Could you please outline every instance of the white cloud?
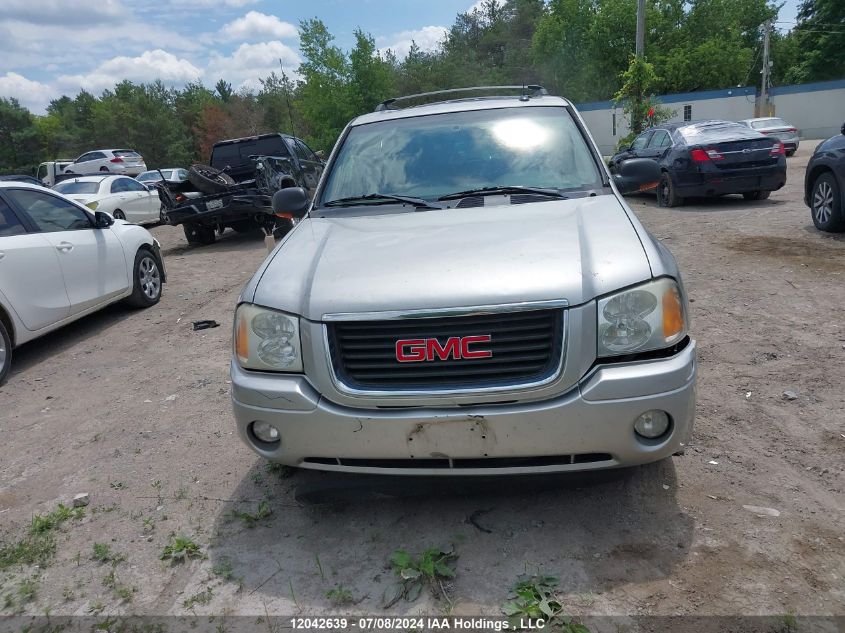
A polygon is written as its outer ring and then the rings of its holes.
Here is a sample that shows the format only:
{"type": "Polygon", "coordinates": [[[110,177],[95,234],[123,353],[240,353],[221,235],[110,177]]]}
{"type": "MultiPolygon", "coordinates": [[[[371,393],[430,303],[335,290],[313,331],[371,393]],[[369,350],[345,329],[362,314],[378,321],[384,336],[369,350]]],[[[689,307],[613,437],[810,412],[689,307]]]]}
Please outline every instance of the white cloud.
{"type": "Polygon", "coordinates": [[[420,29],[403,31],[388,37],[382,37],[378,38],[379,47],[379,53],[385,53],[388,49],[393,51],[399,59],[404,59],[407,55],[411,47],[412,42],[416,43],[418,47],[424,51],[429,51],[434,50],[445,37],[448,30],[442,26],[425,26],[420,29]]]}
{"type": "Polygon", "coordinates": [[[297,53],[290,47],[279,41],[269,41],[255,44],[241,44],[230,56],[224,56],[214,53],[209,61],[204,73],[207,84],[213,85],[220,77],[231,83],[237,89],[245,88],[252,89],[260,87],[259,78],[265,78],[272,72],[280,73],[279,61],[287,75],[294,75],[301,60],[297,53]]]}
{"type": "MultiPolygon", "coordinates": [[[[465,13],[471,13],[476,10],[482,11],[490,0],[479,0],[472,5],[465,13]]],[[[495,0],[495,2],[498,7],[502,7],[505,3],[504,0],[495,0]]]]}
{"type": "Polygon", "coordinates": [[[171,0],[171,4],[176,6],[209,7],[219,8],[224,7],[238,8],[253,4],[255,4],[258,0],[171,0]]]}
{"type": "Polygon", "coordinates": [[[117,0],[99,0],[95,3],[88,0],[39,0],[35,3],[31,0],[3,0],[2,5],[3,20],[14,20],[42,25],[49,24],[54,24],[66,26],[83,24],[89,26],[95,24],[112,23],[127,19],[127,9],[117,0]]]}
{"type": "Polygon", "coordinates": [[[246,15],[227,24],[221,28],[221,35],[228,40],[253,41],[260,41],[298,38],[298,30],[294,25],[281,20],[276,16],[250,10],[246,15]]]}
{"type": "Polygon", "coordinates": [[[7,72],[4,76],[0,76],[0,97],[15,98],[24,106],[37,113],[44,113],[50,100],[56,96],[54,89],[47,85],[37,81],[31,80],[19,74],[12,72],[7,72]]]}
{"type": "Polygon", "coordinates": [[[187,60],[160,49],[151,51],[145,51],[138,57],[119,56],[106,61],[87,74],[71,75],[62,75],[57,79],[60,85],[72,91],[82,88],[97,93],[105,89],[113,87],[117,82],[126,79],[136,82],[150,82],[158,80],[171,85],[180,85],[190,81],[200,80],[203,71],[187,60]]]}

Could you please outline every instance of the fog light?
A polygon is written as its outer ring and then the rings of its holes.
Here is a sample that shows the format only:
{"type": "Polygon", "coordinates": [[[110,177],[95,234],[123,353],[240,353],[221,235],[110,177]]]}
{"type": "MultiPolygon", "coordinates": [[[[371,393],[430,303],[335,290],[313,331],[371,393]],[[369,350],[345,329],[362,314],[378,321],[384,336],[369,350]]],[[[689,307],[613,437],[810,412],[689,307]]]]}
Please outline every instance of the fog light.
{"type": "Polygon", "coordinates": [[[268,422],[260,421],[256,421],[252,423],[252,432],[257,439],[268,444],[276,443],[280,441],[280,434],[277,428],[268,422]]]}
{"type": "Polygon", "coordinates": [[[651,410],[639,416],[634,423],[634,428],[637,434],[643,437],[650,439],[658,438],[665,434],[669,428],[670,424],[670,417],[666,412],[657,410],[651,410]]]}

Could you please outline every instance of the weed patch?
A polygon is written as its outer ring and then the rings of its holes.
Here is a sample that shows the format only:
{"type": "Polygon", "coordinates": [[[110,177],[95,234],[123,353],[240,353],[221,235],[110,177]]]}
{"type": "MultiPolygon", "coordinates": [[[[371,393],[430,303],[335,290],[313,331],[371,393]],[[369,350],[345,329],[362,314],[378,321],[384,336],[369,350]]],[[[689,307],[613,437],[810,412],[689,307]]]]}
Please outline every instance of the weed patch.
{"type": "Polygon", "coordinates": [[[457,556],[453,549],[445,550],[438,548],[428,548],[417,558],[402,550],[396,550],[391,557],[391,563],[399,580],[398,584],[394,587],[386,590],[383,596],[383,607],[388,608],[403,598],[407,601],[415,601],[420,595],[424,586],[428,586],[435,598],[442,597],[451,603],[447,592],[443,584],[443,580],[448,580],[455,577],[455,570],[449,565],[457,556]]]}

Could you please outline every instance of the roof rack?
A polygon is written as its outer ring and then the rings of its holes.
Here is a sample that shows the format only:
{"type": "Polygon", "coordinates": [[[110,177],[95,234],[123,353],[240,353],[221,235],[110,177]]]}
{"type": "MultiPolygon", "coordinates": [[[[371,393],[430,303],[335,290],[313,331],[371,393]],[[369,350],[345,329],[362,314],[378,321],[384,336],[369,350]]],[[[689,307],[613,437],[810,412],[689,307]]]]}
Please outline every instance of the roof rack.
{"type": "Polygon", "coordinates": [[[480,86],[442,90],[409,95],[385,100],[376,106],[375,111],[384,111],[394,109],[400,109],[394,105],[398,102],[434,96],[477,91],[487,91],[518,90],[522,92],[520,99],[526,101],[532,97],[548,95],[547,90],[542,86],[534,84],[524,85],[480,86]]]}

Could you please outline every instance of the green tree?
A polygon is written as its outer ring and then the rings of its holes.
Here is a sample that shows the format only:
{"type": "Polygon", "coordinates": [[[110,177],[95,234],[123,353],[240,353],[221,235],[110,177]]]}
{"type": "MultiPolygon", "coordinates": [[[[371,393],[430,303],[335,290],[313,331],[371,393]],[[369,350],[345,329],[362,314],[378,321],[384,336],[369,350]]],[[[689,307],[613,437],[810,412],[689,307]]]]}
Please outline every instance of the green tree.
{"type": "Polygon", "coordinates": [[[798,52],[796,64],[785,72],[785,79],[790,82],[808,82],[842,78],[845,74],[845,3],[841,0],[804,0],[799,7],[797,27],[792,32],[798,52]]]}
{"type": "Polygon", "coordinates": [[[629,118],[629,125],[630,133],[619,142],[620,147],[626,146],[646,128],[658,124],[671,118],[674,113],[669,109],[660,105],[653,97],[652,90],[659,80],[653,65],[648,62],[642,56],[631,55],[628,68],[621,73],[622,86],[614,96],[615,101],[622,104],[623,111],[629,118]]]}
{"type": "Polygon", "coordinates": [[[0,98],[0,171],[16,171],[24,168],[28,171],[38,161],[38,134],[34,122],[33,115],[14,98],[0,98]]]}

